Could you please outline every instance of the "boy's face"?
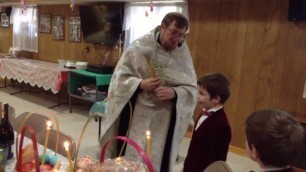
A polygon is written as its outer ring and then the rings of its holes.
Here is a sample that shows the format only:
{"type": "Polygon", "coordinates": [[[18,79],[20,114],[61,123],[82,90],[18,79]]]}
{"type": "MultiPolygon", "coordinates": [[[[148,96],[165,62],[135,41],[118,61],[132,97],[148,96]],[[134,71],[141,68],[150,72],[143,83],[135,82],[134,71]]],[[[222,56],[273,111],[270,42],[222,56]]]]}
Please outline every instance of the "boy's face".
{"type": "Polygon", "coordinates": [[[211,99],[210,95],[209,94],[206,89],[204,89],[200,86],[198,86],[198,102],[199,106],[203,109],[204,107],[207,111],[208,110],[216,106],[215,101],[215,99],[211,99]]]}

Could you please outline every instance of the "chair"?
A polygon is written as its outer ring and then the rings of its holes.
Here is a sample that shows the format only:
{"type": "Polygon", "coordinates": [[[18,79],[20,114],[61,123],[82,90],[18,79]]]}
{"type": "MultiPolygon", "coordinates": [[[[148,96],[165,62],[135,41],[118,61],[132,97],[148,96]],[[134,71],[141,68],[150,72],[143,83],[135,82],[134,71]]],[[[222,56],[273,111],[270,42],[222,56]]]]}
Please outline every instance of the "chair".
{"type": "MultiPolygon", "coordinates": [[[[76,145],[74,139],[70,136],[60,131],[59,134],[58,153],[66,157],[67,154],[66,153],[64,146],[63,146],[65,141],[68,141],[69,145],[70,145],[69,148],[72,161],[73,160],[74,160],[76,152],[76,145]]],[[[57,130],[55,129],[50,129],[48,143],[47,147],[52,150],[55,151],[57,138],[57,130]]],[[[45,139],[47,130],[45,129],[37,134],[37,142],[42,145],[46,144],[45,143],[45,139]]]]}
{"type": "MultiPolygon", "coordinates": [[[[46,116],[39,114],[35,113],[31,115],[24,124],[25,125],[31,126],[35,132],[35,134],[36,134],[47,128],[47,121],[52,120],[46,116]]],[[[12,126],[14,130],[18,132],[19,128],[22,124],[24,120],[27,116],[30,113],[26,112],[17,116],[11,123],[12,126]]],[[[28,131],[25,134],[26,137],[30,138],[30,132],[29,134],[28,131]]],[[[53,128],[53,125],[50,127],[53,128]]]]}
{"type": "Polygon", "coordinates": [[[232,172],[231,168],[230,168],[226,162],[222,161],[216,161],[214,162],[207,167],[204,171],[205,172],[232,172]]]}
{"type": "Polygon", "coordinates": [[[16,114],[14,113],[16,112],[14,107],[10,106],[9,107],[9,115],[8,113],[9,120],[12,126],[13,126],[13,124],[15,121],[16,114]]]}

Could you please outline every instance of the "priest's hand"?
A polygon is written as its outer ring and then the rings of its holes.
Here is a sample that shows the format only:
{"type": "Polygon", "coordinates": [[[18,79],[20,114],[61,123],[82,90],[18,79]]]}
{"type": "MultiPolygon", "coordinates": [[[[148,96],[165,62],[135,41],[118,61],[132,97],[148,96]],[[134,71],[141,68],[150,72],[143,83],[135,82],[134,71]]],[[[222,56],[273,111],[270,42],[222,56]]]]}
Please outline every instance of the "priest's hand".
{"type": "Polygon", "coordinates": [[[171,100],[176,97],[174,96],[176,95],[174,89],[171,87],[164,86],[160,86],[155,89],[155,93],[159,100],[171,100]]]}
{"type": "Polygon", "coordinates": [[[147,78],[149,79],[145,79],[140,82],[140,89],[147,91],[151,91],[157,88],[161,83],[160,79],[158,78],[147,78]]]}

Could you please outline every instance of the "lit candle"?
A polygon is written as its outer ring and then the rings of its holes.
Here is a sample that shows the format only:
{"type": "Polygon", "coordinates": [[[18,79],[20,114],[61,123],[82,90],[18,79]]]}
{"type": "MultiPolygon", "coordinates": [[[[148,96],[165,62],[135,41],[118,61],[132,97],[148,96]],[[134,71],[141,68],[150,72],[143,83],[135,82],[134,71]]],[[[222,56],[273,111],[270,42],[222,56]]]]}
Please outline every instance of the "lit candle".
{"type": "Polygon", "coordinates": [[[121,42],[119,45],[119,53],[118,54],[120,55],[118,55],[120,59],[121,55],[121,42]]]}
{"type": "Polygon", "coordinates": [[[0,102],[0,117],[2,118],[3,109],[2,104],[2,102],[0,102]]]}
{"type": "Polygon", "coordinates": [[[66,152],[69,163],[69,165],[72,172],[73,170],[72,171],[73,168],[72,162],[69,150],[69,145],[68,141],[65,141],[64,143],[64,147],[66,152]]]}
{"type": "Polygon", "coordinates": [[[48,122],[47,120],[47,129],[45,141],[44,147],[42,161],[41,163],[43,166],[45,162],[46,150],[48,143],[49,135],[52,124],[53,123],[49,120],[48,122]]]}
{"type": "Polygon", "coordinates": [[[118,46],[118,51],[119,49],[118,55],[120,59],[121,56],[121,49],[123,40],[122,42],[121,38],[121,34],[119,35],[118,46]]]}
{"type": "Polygon", "coordinates": [[[147,132],[146,130],[147,144],[147,148],[146,146],[147,150],[147,155],[150,159],[150,136],[151,134],[149,130],[147,132]]]}

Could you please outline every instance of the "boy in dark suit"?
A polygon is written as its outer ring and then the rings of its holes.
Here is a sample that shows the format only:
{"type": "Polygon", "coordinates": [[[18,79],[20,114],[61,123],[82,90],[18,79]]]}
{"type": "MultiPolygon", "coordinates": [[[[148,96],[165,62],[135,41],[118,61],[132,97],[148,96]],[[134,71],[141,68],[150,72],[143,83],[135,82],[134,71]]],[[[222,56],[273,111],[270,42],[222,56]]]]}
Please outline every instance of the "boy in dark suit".
{"type": "Polygon", "coordinates": [[[226,77],[219,73],[213,73],[204,76],[198,80],[198,102],[199,106],[204,110],[196,122],[186,158],[184,164],[184,172],[203,172],[204,169],[212,163],[219,160],[225,161],[227,156],[230,140],[231,142],[231,128],[227,118],[227,116],[223,108],[223,105],[230,96],[230,90],[229,88],[230,84],[226,77]]]}
{"type": "Polygon", "coordinates": [[[303,127],[301,125],[293,116],[284,111],[273,109],[265,109],[252,113],[246,120],[246,148],[249,154],[250,158],[257,162],[263,171],[268,172],[268,171],[279,172],[293,172],[293,170],[290,166],[298,157],[303,145],[304,133],[303,127]]]}

